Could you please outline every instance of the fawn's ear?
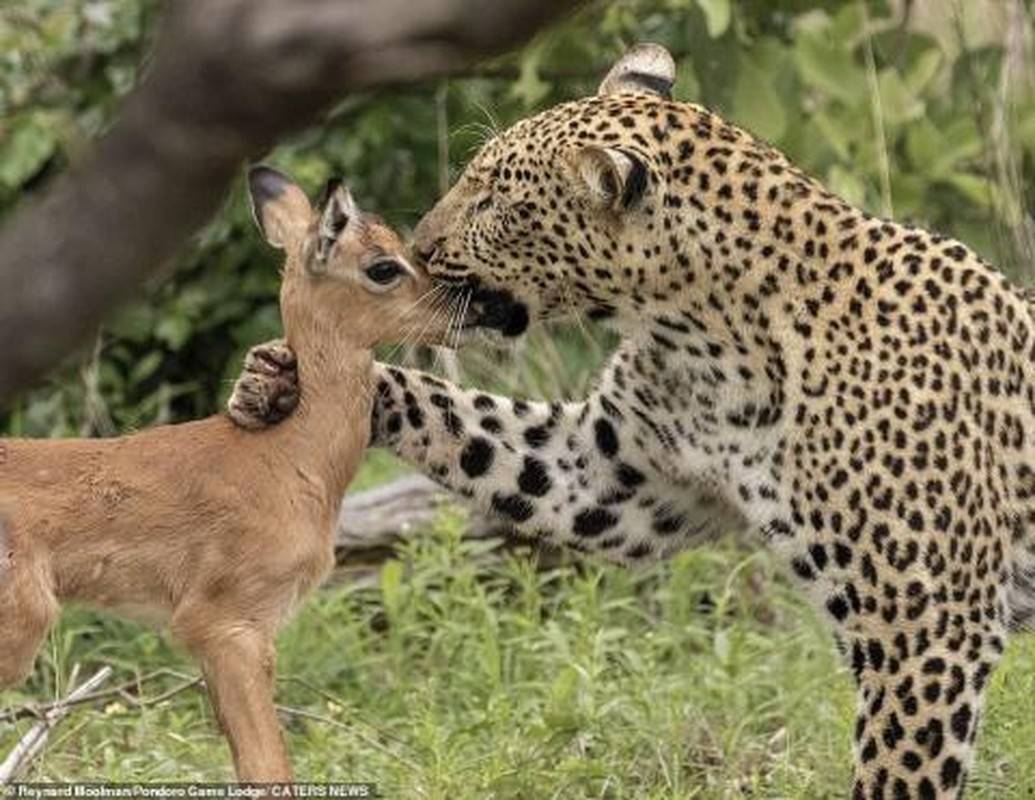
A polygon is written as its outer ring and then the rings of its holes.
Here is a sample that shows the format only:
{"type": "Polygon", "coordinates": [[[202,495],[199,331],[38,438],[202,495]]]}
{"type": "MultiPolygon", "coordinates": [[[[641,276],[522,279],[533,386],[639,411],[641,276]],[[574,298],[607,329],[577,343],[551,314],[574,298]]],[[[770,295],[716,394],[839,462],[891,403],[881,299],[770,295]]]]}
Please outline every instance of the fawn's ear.
{"type": "Polygon", "coordinates": [[[648,170],[642,159],[638,155],[614,148],[593,146],[580,148],[575,157],[575,169],[583,191],[589,198],[592,204],[599,209],[618,212],[630,209],[641,199],[648,186],[648,170]]]}
{"type": "Polygon", "coordinates": [[[623,92],[636,92],[652,94],[668,99],[672,99],[672,90],[675,80],[675,62],[669,51],[660,45],[652,43],[642,43],[634,46],[624,53],[607,74],[598,88],[598,96],[623,92]]]}
{"type": "Polygon", "coordinates": [[[307,230],[312,214],[312,208],[304,192],[287,176],[271,168],[260,165],[250,168],[248,176],[253,215],[258,226],[269,244],[282,249],[303,236],[307,230]]]}
{"type": "Polygon", "coordinates": [[[359,220],[361,212],[348,189],[339,178],[328,182],[324,192],[326,198],[320,217],[316,250],[309,264],[310,271],[321,272],[325,268],[327,259],[332,247],[349,225],[359,220]]]}

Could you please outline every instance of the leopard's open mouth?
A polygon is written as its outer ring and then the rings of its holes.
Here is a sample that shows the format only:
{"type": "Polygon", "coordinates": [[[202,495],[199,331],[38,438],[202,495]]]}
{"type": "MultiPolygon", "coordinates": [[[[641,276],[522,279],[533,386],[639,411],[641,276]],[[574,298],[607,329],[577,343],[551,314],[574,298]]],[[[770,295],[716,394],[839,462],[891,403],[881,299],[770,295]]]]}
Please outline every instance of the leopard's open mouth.
{"type": "Polygon", "coordinates": [[[459,323],[461,331],[484,330],[495,331],[509,338],[519,337],[527,331],[531,318],[528,306],[506,289],[493,289],[486,287],[477,279],[467,279],[463,281],[442,281],[451,284],[449,292],[455,296],[455,302],[465,309],[465,315],[459,323]]]}
{"type": "Polygon", "coordinates": [[[477,286],[473,292],[463,324],[465,328],[486,328],[498,331],[505,337],[518,337],[527,331],[531,319],[527,306],[518,300],[508,290],[495,290],[477,286]]]}
{"type": "Polygon", "coordinates": [[[447,287],[453,301],[464,310],[463,318],[452,323],[462,331],[484,330],[497,332],[507,338],[518,338],[527,331],[531,321],[529,306],[520,300],[508,289],[487,287],[480,278],[461,263],[438,257],[436,250],[422,251],[414,249],[414,257],[436,282],[447,287]]]}
{"type": "MultiPolygon", "coordinates": [[[[437,279],[442,283],[446,284],[455,304],[466,309],[463,319],[454,323],[460,331],[468,332],[479,331],[496,333],[505,338],[515,338],[527,333],[534,314],[530,306],[507,288],[488,288],[477,277],[447,275],[437,279]]],[[[537,298],[543,302],[536,305],[535,316],[537,320],[551,320],[582,314],[589,320],[604,322],[614,318],[618,310],[614,305],[601,301],[580,310],[574,308],[560,298],[537,298]]]]}

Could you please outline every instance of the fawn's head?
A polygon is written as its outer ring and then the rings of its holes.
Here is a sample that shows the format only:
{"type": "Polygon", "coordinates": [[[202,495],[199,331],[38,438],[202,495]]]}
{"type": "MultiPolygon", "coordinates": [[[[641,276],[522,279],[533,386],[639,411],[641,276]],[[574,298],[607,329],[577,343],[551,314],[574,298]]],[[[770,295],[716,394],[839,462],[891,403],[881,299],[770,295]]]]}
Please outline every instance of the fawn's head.
{"type": "Polygon", "coordinates": [[[445,337],[445,314],[437,313],[437,291],[423,270],[415,266],[399,236],[378,217],[360,211],[344,184],[330,182],[321,208],[314,208],[304,192],[290,178],[270,168],[258,165],[249,171],[249,185],[254,216],[268,243],[286,252],[280,300],[286,339],[293,347],[320,346],[327,335],[344,338],[360,347],[411,340],[435,343],[445,337]]]}

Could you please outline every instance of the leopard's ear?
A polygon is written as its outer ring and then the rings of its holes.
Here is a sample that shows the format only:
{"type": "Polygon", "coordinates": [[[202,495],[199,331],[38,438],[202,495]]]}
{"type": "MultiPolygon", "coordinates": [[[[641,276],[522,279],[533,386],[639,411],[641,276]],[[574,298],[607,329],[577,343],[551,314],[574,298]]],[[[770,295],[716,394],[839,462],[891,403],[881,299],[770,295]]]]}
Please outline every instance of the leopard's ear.
{"type": "Polygon", "coordinates": [[[617,212],[629,210],[642,198],[648,186],[648,169],[639,155],[624,150],[589,145],[582,148],[576,153],[574,166],[583,191],[593,205],[600,209],[617,212]]]}
{"type": "Polygon", "coordinates": [[[660,45],[652,43],[643,43],[634,46],[625,52],[609,71],[598,88],[597,95],[605,95],[623,92],[635,92],[651,94],[671,100],[676,71],[674,59],[667,49],[660,45]]]}

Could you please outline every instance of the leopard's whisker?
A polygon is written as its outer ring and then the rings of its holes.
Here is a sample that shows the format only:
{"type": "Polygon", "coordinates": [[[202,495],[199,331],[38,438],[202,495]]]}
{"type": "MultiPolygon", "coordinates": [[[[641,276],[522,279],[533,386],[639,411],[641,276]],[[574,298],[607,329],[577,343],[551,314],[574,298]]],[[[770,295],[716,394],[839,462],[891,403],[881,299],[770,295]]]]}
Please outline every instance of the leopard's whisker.
{"type": "Polygon", "coordinates": [[[406,335],[401,338],[399,342],[392,346],[386,354],[386,358],[393,359],[402,351],[415,341],[419,341],[423,335],[440,317],[440,305],[442,293],[437,286],[424,295],[422,299],[427,298],[428,311],[419,319],[415,319],[408,328],[406,335]]]}
{"type": "Polygon", "coordinates": [[[462,306],[455,323],[455,331],[453,345],[454,349],[458,349],[460,344],[460,339],[462,335],[464,323],[471,303],[473,299],[473,289],[467,288],[462,298],[462,306]]]}

